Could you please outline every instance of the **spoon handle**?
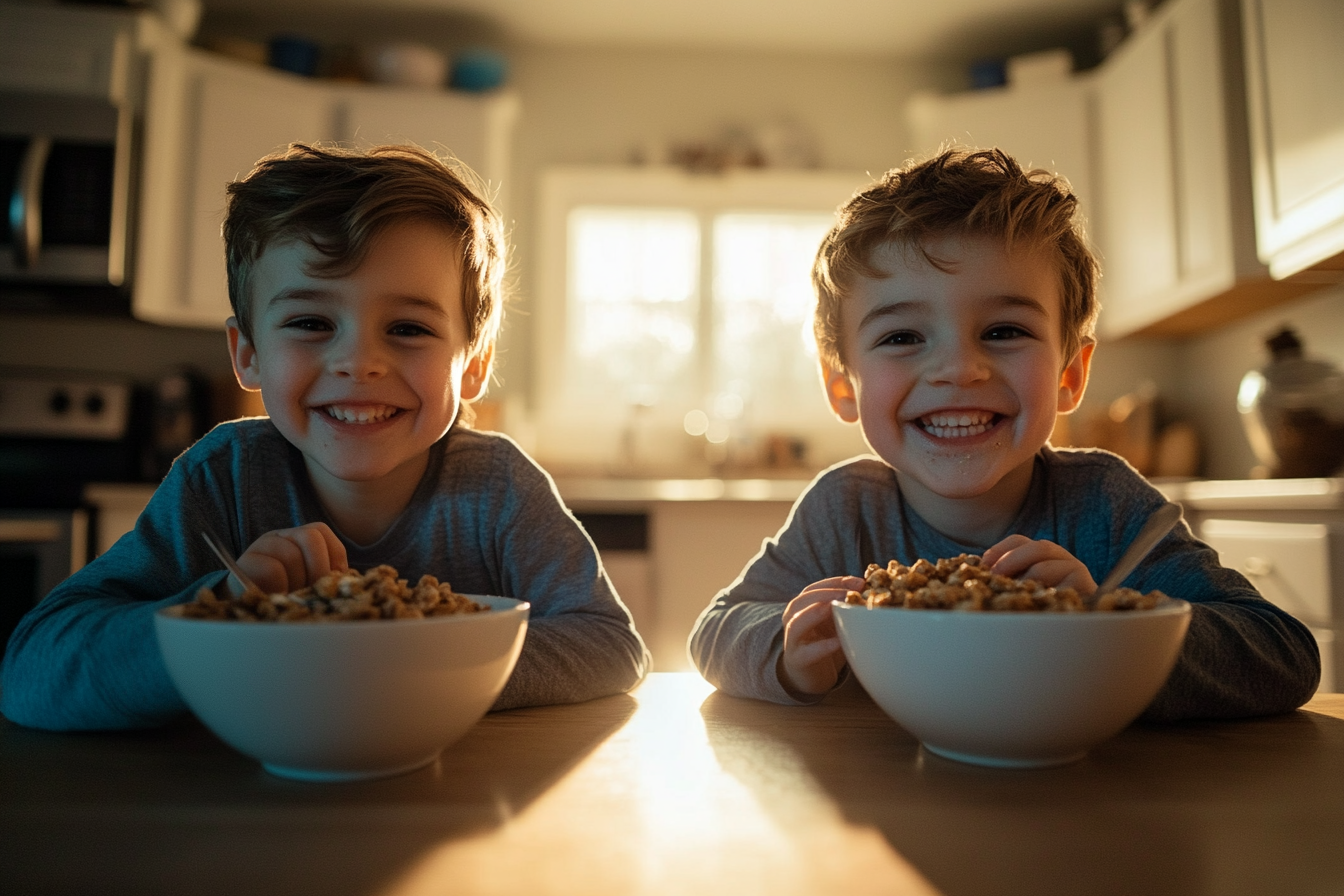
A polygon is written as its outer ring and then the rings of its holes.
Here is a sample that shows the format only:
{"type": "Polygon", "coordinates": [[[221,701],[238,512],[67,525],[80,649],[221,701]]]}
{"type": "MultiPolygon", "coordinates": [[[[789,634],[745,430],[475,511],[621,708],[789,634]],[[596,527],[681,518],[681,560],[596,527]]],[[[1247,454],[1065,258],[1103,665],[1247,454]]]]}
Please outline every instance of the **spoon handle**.
{"type": "Polygon", "coordinates": [[[1181,507],[1177,504],[1169,502],[1160,507],[1152,514],[1111,571],[1099,585],[1095,594],[1099,596],[1115,589],[1138,565],[1174,526],[1181,516],[1181,507]]]}
{"type": "Polygon", "coordinates": [[[215,538],[207,530],[202,530],[201,535],[207,544],[227,569],[240,581],[248,592],[264,593],[240,568],[232,556],[222,548],[215,538]]]}

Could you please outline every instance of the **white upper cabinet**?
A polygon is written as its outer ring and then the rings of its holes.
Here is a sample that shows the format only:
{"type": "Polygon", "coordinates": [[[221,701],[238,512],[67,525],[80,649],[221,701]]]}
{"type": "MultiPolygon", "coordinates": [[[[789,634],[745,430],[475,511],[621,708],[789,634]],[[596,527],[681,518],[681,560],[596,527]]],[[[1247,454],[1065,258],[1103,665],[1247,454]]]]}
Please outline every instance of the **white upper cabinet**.
{"type": "Polygon", "coordinates": [[[1092,155],[1088,125],[1091,96],[1086,81],[1074,78],[1054,82],[989,89],[948,96],[917,95],[908,106],[908,121],[917,151],[922,157],[930,155],[942,145],[952,143],[977,148],[1001,147],[1025,166],[1044,168],[1065,177],[1082,203],[1085,214],[1089,215],[1093,192],[1092,155]]]}
{"type": "Polygon", "coordinates": [[[258,159],[293,142],[339,141],[364,146],[390,142],[414,142],[456,157],[479,173],[494,196],[507,176],[509,140],[517,103],[511,94],[465,97],[437,91],[384,88],[307,79],[175,45],[155,59],[148,98],[140,238],[133,308],[139,318],[167,324],[221,328],[230,313],[221,234],[226,184],[247,174],[258,159]]]}
{"type": "MultiPolygon", "coordinates": [[[[1063,82],[989,90],[948,97],[917,97],[907,109],[918,151],[928,153],[946,139],[977,146],[1000,145],[1028,164],[1050,168],[1068,177],[1082,201],[1090,235],[1102,261],[1100,336],[1109,340],[1129,335],[1187,335],[1207,330],[1318,288],[1311,283],[1275,281],[1258,256],[1242,59],[1240,12],[1236,0],[1169,0],[1098,68],[1063,82]]],[[[1344,208],[1344,177],[1324,161],[1344,157],[1344,113],[1335,118],[1337,146],[1319,156],[1321,174],[1330,173],[1340,188],[1335,200],[1344,208]]],[[[1317,0],[1320,5],[1344,9],[1342,0],[1317,0]]],[[[1344,76],[1344,63],[1332,62],[1339,74],[1344,76]]]]}
{"type": "Polygon", "coordinates": [[[332,110],[321,90],[310,81],[178,46],[158,58],[150,83],[137,274],[133,297],[136,316],[165,324],[222,327],[230,313],[221,233],[227,183],[247,174],[258,159],[295,141],[328,140],[335,136],[332,110]]]}
{"type": "Polygon", "coordinates": [[[1242,0],[1248,99],[1259,253],[1276,278],[1288,277],[1315,267],[1317,274],[1344,270],[1344,157],[1344,1],[1339,0],[1242,0]]]}

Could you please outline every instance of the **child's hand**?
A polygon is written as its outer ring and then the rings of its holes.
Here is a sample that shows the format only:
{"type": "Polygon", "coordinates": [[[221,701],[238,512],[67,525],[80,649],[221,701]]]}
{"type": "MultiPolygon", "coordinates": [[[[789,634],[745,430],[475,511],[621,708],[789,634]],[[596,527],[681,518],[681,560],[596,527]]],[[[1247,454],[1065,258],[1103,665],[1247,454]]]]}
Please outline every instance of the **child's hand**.
{"type": "MultiPolygon", "coordinates": [[[[341,570],[348,566],[345,547],[329,526],[319,522],[293,528],[271,531],[258,538],[237,560],[241,569],[259,588],[268,593],[287,593],[307,586],[334,569],[341,570]]],[[[233,596],[241,596],[245,590],[231,573],[226,584],[233,596]]]]}
{"type": "Polygon", "coordinates": [[[844,599],[847,591],[861,590],[866,586],[863,579],[852,576],[841,576],[823,580],[808,586],[786,606],[783,617],[784,629],[784,648],[778,671],[781,682],[787,690],[802,694],[822,694],[834,687],[846,663],[833,619],[831,601],[844,599]]]}
{"type": "Polygon", "coordinates": [[[982,555],[982,564],[995,573],[1020,579],[1027,578],[1037,581],[1048,587],[1071,587],[1085,598],[1096,591],[1096,584],[1087,568],[1068,551],[1056,543],[1045,540],[1033,540],[1021,535],[1011,535],[990,548],[982,555]]]}

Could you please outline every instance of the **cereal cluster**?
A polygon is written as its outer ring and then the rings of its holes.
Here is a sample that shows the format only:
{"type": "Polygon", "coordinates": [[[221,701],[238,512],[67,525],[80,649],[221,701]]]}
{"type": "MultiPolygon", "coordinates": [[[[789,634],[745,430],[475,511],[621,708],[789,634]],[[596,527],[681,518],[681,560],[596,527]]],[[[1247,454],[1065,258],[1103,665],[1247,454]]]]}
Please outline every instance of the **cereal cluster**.
{"type": "Polygon", "coordinates": [[[1102,595],[1091,605],[1087,604],[1073,588],[1046,587],[1031,579],[1017,579],[993,573],[982,565],[979,555],[961,554],[956,557],[940,559],[935,564],[921,558],[909,567],[893,560],[885,567],[870,563],[865,573],[866,589],[847,592],[846,603],[868,606],[965,610],[970,611],[1042,611],[1051,612],[1116,611],[1154,608],[1163,595],[1156,591],[1146,594],[1125,587],[1102,595]]]}
{"type": "Polygon", "coordinates": [[[236,598],[220,599],[210,588],[201,588],[193,601],[184,605],[183,615],[188,618],[253,621],[342,621],[388,619],[416,619],[437,616],[488,611],[490,607],[453,592],[448,582],[441,583],[432,575],[423,575],[414,587],[397,577],[397,569],[387,565],[379,565],[362,574],[353,569],[333,570],[309,586],[288,594],[265,594],[258,590],[251,590],[236,598]]]}

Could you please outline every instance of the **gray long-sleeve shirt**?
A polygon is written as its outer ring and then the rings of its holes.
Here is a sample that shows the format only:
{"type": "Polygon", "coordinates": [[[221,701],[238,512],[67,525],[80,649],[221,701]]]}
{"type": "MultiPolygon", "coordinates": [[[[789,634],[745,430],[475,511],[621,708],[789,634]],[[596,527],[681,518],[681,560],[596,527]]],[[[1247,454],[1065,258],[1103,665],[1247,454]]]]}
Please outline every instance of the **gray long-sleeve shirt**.
{"type": "MultiPolygon", "coordinates": [[[[226,575],[199,535],[209,527],[237,556],[265,532],[327,519],[308,478],[301,454],[264,418],[221,424],[177,460],[134,527],[106,553],[60,584],[24,617],[10,639],[0,679],[0,712],[18,724],[55,730],[130,728],[159,724],[187,711],[160,657],[151,617],[158,608],[192,599],[199,587],[216,587],[226,575]]],[[[344,539],[350,565],[360,571],[385,562],[412,581],[427,573],[449,582],[457,592],[524,598],[531,603],[530,622],[518,664],[493,709],[580,701],[628,690],[643,678],[650,658],[626,608],[616,595],[590,539],[562,503],[550,478],[507,437],[455,427],[432,448],[429,467],[405,511],[376,544],[361,546],[344,539]]]]}
{"type": "MultiPolygon", "coordinates": [[[[837,575],[861,575],[869,562],[932,560],[975,551],[937,532],[904,502],[893,470],[876,458],[856,458],[822,473],[799,499],[782,529],[701,615],[690,638],[690,654],[703,676],[726,693],[788,703],[800,702],[781,685],[776,671],[783,644],[782,616],[785,605],[809,584],[837,575]]],[[[1145,592],[1156,590],[1193,603],[1190,626],[1174,671],[1143,716],[1150,720],[1251,716],[1292,710],[1310,698],[1320,678],[1320,651],[1307,627],[1263,598],[1242,575],[1219,564],[1216,552],[1195,538],[1182,521],[1122,584],[1145,592]]],[[[1105,451],[1046,449],[1038,454],[1028,496],[1009,531],[1063,545],[1100,581],[1164,497],[1123,460],[1105,451]]]]}

